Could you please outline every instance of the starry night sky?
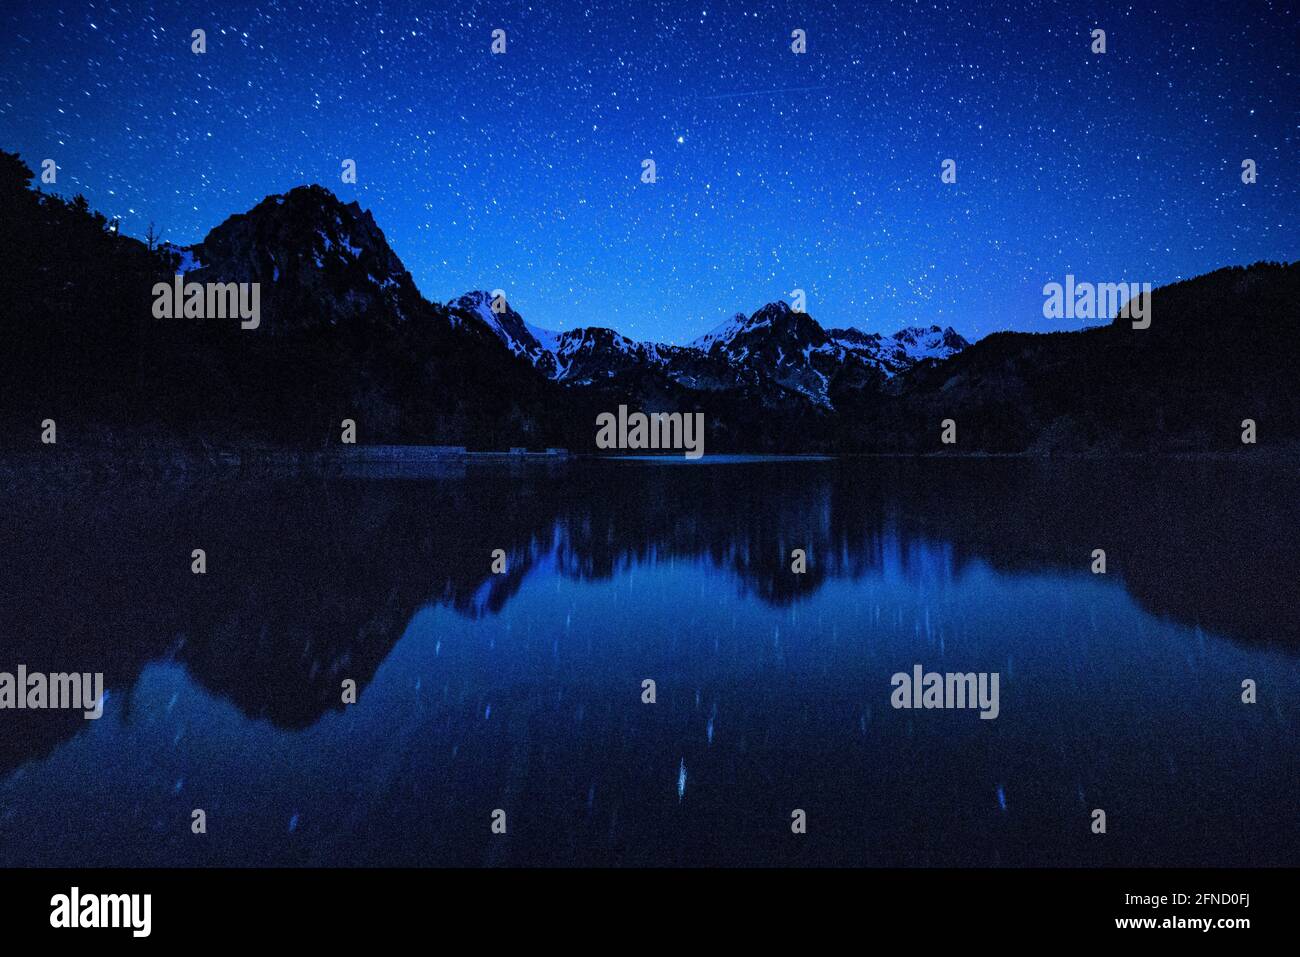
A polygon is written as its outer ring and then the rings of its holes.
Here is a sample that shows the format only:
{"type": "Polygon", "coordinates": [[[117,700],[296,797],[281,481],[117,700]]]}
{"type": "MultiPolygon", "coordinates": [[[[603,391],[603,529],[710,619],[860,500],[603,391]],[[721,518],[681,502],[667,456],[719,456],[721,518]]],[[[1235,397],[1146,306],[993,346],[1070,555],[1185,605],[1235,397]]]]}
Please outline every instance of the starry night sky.
{"type": "Polygon", "coordinates": [[[58,193],[80,193],[138,237],[155,221],[170,242],[193,243],[224,218],[294,186],[316,181],[369,209],[426,297],[442,302],[472,288],[502,288],[529,323],[553,329],[604,324],[636,338],[685,342],[731,316],[803,289],[819,322],[888,333],[904,325],[942,323],[973,339],[999,329],[1070,329],[1082,322],[1042,319],[1042,285],[1073,272],[1080,280],[1169,282],[1227,265],[1300,256],[1300,2],[1216,4],[999,4],[536,0],[532,3],[292,2],[112,3],[9,4],[1,22],[0,147],[18,151],[34,170],[46,156],[59,163],[58,193]],[[356,159],[359,183],[340,183],[341,159],[356,159]],[[1089,52],[1093,27],[1107,30],[1107,54],[1089,52]],[[207,30],[208,53],[190,53],[190,31],[207,30]],[[492,29],[507,30],[507,54],[490,54],[492,29]],[[790,52],[792,29],[807,30],[808,53],[790,52]],[[1257,160],[1259,182],[1241,183],[1242,159],[1257,160]],[[957,184],[939,182],[944,158],[957,160],[957,184]],[[644,158],[656,160],[658,182],[640,183],[644,158]]]}

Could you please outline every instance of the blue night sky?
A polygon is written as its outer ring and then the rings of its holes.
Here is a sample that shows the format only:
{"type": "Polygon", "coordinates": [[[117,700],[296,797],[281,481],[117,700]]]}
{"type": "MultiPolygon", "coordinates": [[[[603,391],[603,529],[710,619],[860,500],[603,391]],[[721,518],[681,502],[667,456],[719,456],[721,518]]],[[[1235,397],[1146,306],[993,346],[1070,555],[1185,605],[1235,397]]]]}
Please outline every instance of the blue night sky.
{"type": "Polygon", "coordinates": [[[805,289],[808,311],[823,324],[890,333],[903,325],[942,323],[972,338],[1000,329],[1073,329],[1082,322],[1042,319],[1042,284],[1065,279],[1165,283],[1231,264],[1296,259],[1300,245],[1300,11],[1295,0],[1230,4],[1017,4],[536,1],[532,3],[285,2],[113,3],[13,4],[0,16],[5,85],[0,90],[0,147],[18,151],[34,170],[48,156],[60,165],[56,193],[80,193],[138,237],[153,220],[170,242],[193,243],[224,218],[294,186],[317,181],[369,209],[426,296],[442,302],[472,288],[502,288],[529,323],[554,329],[604,324],[636,338],[685,342],[736,313],[805,289]],[[357,160],[359,183],[340,182],[341,159],[357,160]],[[207,30],[208,53],[190,53],[190,31],[207,30]],[[1092,28],[1107,30],[1107,54],[1090,53],[1092,28]],[[507,54],[489,53],[494,28],[507,30],[507,54]],[[957,184],[940,183],[940,163],[957,160],[957,184]],[[793,29],[807,30],[808,53],[790,52],[793,29]],[[1241,183],[1244,158],[1258,162],[1258,183],[1241,183]],[[644,158],[656,160],[658,182],[640,182],[644,158]]]}

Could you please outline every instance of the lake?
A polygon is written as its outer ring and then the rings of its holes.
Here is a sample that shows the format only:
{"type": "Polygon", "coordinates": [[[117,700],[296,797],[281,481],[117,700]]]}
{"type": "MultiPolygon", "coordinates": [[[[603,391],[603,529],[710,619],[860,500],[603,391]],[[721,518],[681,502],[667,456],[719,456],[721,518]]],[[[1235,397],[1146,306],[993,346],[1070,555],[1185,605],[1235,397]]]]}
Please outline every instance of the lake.
{"type": "Polygon", "coordinates": [[[78,481],[21,476],[5,484],[0,542],[0,670],[103,672],[108,695],[99,721],[66,711],[0,711],[0,866],[656,865],[1081,866],[1295,865],[1300,859],[1300,541],[1300,473],[1228,462],[966,458],[699,459],[480,463],[345,474],[217,474],[170,479],[113,473],[78,481]],[[998,674],[999,710],[893,708],[891,675],[924,671],[998,674]],[[194,548],[205,550],[206,573],[191,572],[194,548]],[[206,834],[191,832],[194,809],[205,811],[206,834]],[[1094,574],[1094,549],[1105,549],[1106,574],[1094,574]],[[356,704],[341,701],[346,680],[357,683],[356,704]],[[805,551],[806,572],[792,572],[793,550],[805,551]],[[493,550],[505,552],[505,573],[492,573],[493,550]],[[803,811],[807,833],[791,832],[795,809],[803,811]],[[495,810],[505,811],[505,834],[491,831],[495,810]],[[1096,809],[1105,811],[1106,833],[1092,833],[1096,809]]]}

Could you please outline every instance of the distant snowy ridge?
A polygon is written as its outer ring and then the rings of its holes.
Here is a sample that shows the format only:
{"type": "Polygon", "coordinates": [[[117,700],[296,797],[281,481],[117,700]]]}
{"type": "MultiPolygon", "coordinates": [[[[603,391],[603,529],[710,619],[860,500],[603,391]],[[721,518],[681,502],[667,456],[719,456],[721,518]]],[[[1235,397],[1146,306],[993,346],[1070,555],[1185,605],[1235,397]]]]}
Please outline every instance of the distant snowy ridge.
{"type": "Polygon", "coordinates": [[[929,327],[907,327],[886,338],[878,333],[867,333],[855,328],[831,328],[828,333],[835,342],[847,350],[852,351],[878,366],[887,376],[891,377],[914,366],[921,361],[945,359],[968,347],[970,343],[950,327],[944,328],[933,325],[929,327]]]}
{"type": "Polygon", "coordinates": [[[793,311],[785,302],[770,303],[746,317],[742,312],[684,346],[637,341],[603,327],[582,327],[557,333],[530,325],[507,304],[500,312],[493,312],[491,294],[476,290],[446,304],[455,322],[474,323],[496,336],[514,355],[525,358],[552,380],[580,386],[632,373],[651,373],[692,388],[720,389],[772,387],[797,394],[821,406],[831,407],[832,381],[850,367],[859,377],[870,372],[886,380],[924,361],[945,359],[969,345],[953,329],[910,327],[888,337],[851,328],[825,330],[808,314],[793,311]]]}

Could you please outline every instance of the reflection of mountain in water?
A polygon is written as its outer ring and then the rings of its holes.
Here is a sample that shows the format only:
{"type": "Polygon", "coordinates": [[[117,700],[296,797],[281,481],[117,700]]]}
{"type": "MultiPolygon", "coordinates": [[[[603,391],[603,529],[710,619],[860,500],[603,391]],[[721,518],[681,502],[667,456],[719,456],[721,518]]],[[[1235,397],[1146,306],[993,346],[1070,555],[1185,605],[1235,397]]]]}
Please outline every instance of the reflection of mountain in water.
{"type": "MultiPolygon", "coordinates": [[[[1300,648],[1300,627],[1291,613],[1300,598],[1300,545],[1280,531],[1296,526],[1299,477],[1220,464],[972,459],[872,459],[661,467],[609,461],[515,470],[470,467],[463,478],[411,481],[337,478],[222,479],[191,485],[116,482],[71,492],[14,484],[9,541],[0,554],[0,619],[8,624],[2,667],[103,671],[113,693],[129,692],[144,663],[168,655],[184,663],[197,681],[251,715],[288,728],[305,728],[339,703],[341,680],[350,676],[364,688],[420,606],[436,602],[473,616],[501,611],[530,572],[544,562],[575,579],[604,579],[631,563],[681,559],[706,561],[735,575],[737,587],[770,603],[791,603],[828,581],[897,573],[913,581],[958,574],[970,561],[982,561],[1003,572],[1088,575],[1092,549],[1105,548],[1111,577],[1149,611],[1245,643],[1266,644],[1291,654],[1300,648]],[[506,549],[510,572],[493,577],[488,566],[493,548],[506,549]],[[192,575],[189,555],[196,546],[207,550],[208,574],[192,575]],[[807,549],[808,574],[790,573],[790,551],[807,549]]],[[[18,730],[0,742],[0,771],[42,753],[82,727],[79,714],[8,712],[5,720],[18,730]]]]}

